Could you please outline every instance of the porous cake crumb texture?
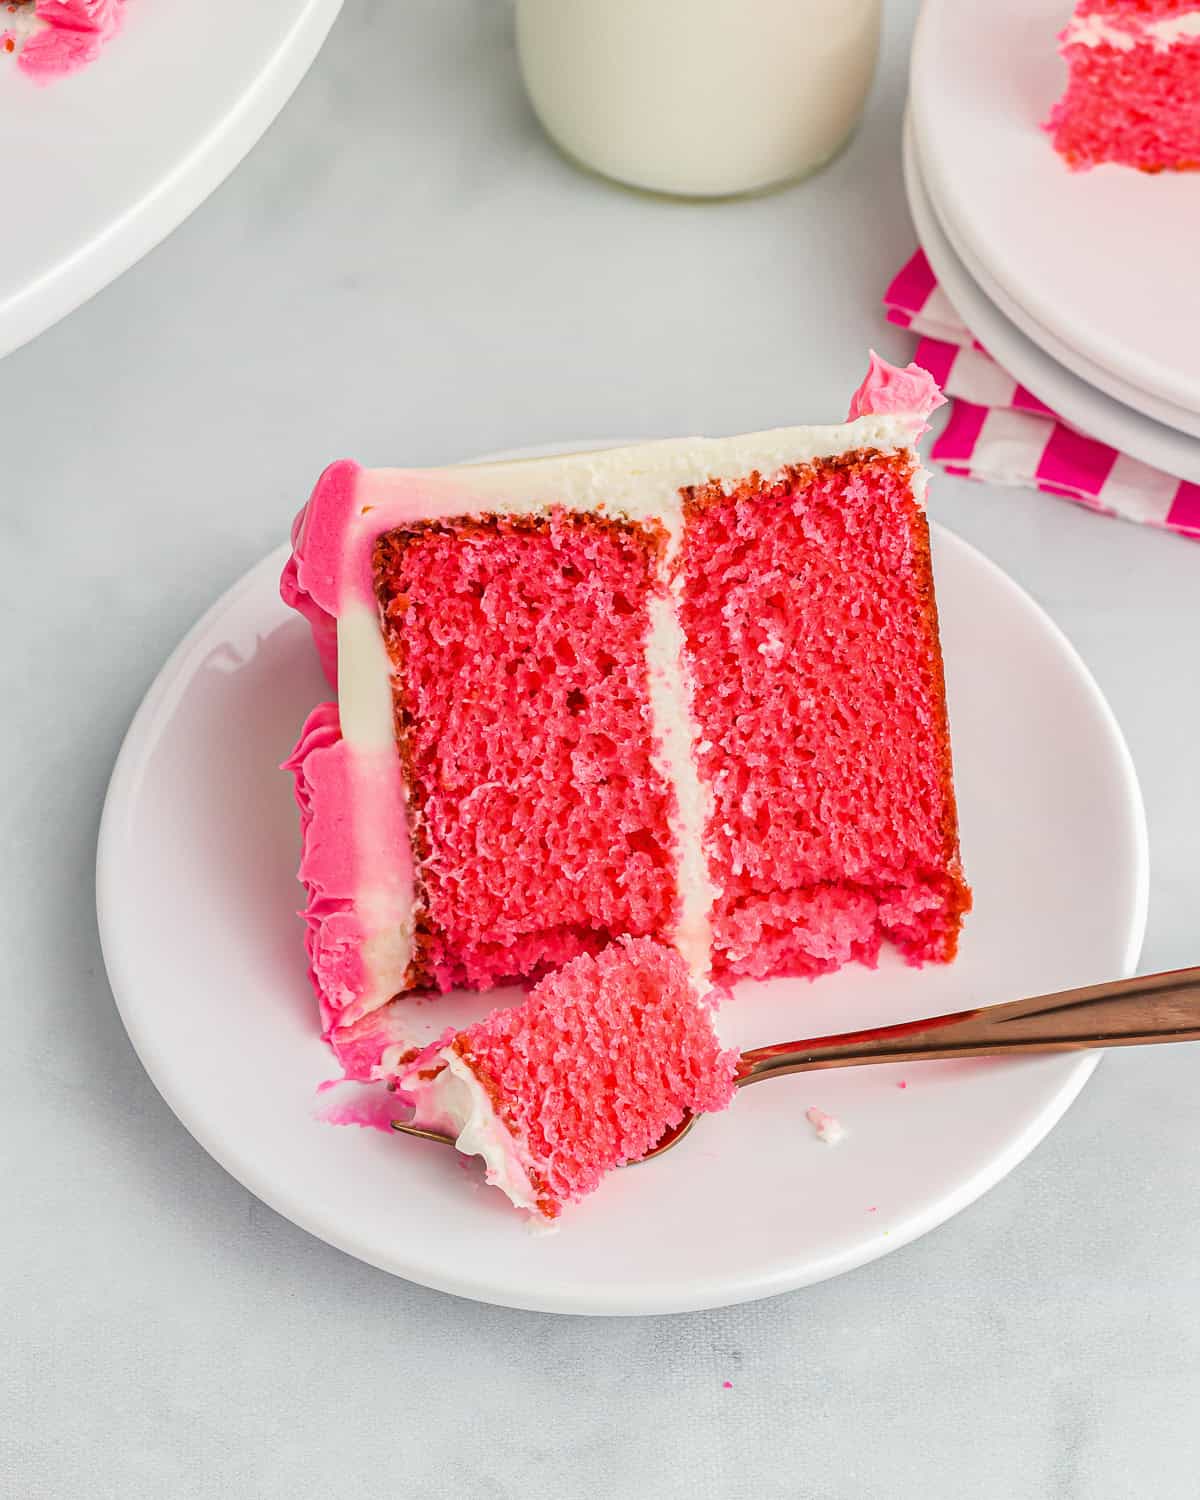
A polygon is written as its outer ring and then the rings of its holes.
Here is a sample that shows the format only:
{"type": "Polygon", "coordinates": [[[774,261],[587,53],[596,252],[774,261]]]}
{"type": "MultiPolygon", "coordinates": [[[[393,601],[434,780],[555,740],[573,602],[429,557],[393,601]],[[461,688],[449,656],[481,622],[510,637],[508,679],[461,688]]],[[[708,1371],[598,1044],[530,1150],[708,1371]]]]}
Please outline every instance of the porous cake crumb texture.
{"type": "Polygon", "coordinates": [[[948,735],[926,521],[912,493],[909,459],[860,453],[790,471],[768,487],[753,478],[728,495],[717,485],[691,493],[685,548],[684,623],[695,681],[700,767],[714,794],[706,848],[720,894],[714,911],[715,969],[726,976],[826,972],[854,959],[873,964],[882,938],[890,938],[911,962],[950,959],[970,897],[959,866],[948,735]]]}
{"type": "Polygon", "coordinates": [[[1200,23],[1196,0],[1082,0],[1060,42],[1069,70],[1067,89],[1045,122],[1058,152],[1076,169],[1111,161],[1149,172],[1200,169],[1200,23]]]}
{"type": "Polygon", "coordinates": [[[536,1190],[540,1212],[553,1218],[564,1204],[593,1191],[606,1171],[643,1156],[686,1113],[724,1109],[732,1099],[737,1053],[722,1049],[714,1031],[708,1004],[697,999],[679,954],[648,939],[622,938],[595,955],[583,955],[539,983],[522,1006],[496,1012],[456,1037],[453,1045],[487,1091],[498,1114],[512,1134],[536,1190]]]}
{"type": "Polygon", "coordinates": [[[513,977],[531,975],[602,946],[618,933],[666,936],[677,922],[671,790],[656,769],[645,663],[647,604],[664,538],[657,530],[558,512],[533,520],[511,517],[418,525],[384,534],[375,547],[375,578],[393,676],[397,737],[406,768],[418,888],[414,986],[485,988],[513,977]]]}

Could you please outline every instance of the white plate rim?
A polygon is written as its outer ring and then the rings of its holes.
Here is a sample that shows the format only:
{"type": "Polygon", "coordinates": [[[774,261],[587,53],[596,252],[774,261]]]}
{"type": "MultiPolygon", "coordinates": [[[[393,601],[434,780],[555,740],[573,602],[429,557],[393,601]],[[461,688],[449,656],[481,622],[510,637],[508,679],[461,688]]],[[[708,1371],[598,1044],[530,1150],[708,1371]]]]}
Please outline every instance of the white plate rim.
{"type": "MultiPolygon", "coordinates": [[[[597,1288],[584,1306],[574,1294],[559,1295],[552,1286],[514,1292],[488,1281],[486,1274],[447,1274],[433,1262],[370,1253],[337,1223],[280,1189],[258,1170],[250,1148],[239,1151],[226,1139],[216,1139],[174,1083],[136,999],[139,986],[130,974],[119,932],[120,893],[115,884],[116,849],[125,810],[134,796],[159,716],[171,710],[174,693],[210,625],[269,575],[273,581],[290,551],[285,543],[250,568],[201,615],[161,668],[135,714],[116,759],[101,818],[96,865],[97,908],[101,945],[117,1008],[136,1052],[161,1095],[188,1132],[230,1175],[271,1208],[316,1237],[380,1269],[436,1290],[485,1303],[536,1311],[585,1315],[640,1315],[695,1311],[756,1300],[811,1285],[870,1263],[929,1232],[978,1199],[1024,1159],[1062,1117],[1098,1064],[1099,1053],[1074,1054],[1070,1073],[1029,1124],[965,1180],[924,1212],[891,1218],[888,1239],[865,1240],[848,1251],[769,1275],[757,1271],[734,1278],[691,1279],[677,1297],[632,1298],[597,1288]]],[[[1076,672],[1110,736],[1133,817],[1137,848],[1136,893],[1128,915],[1124,972],[1133,973],[1141,948],[1148,914],[1149,864],[1145,809],[1133,761],[1112,709],[1069,639],[1039,605],[1005,571],[947,527],[931,522],[942,544],[960,548],[1046,625],[1076,672]]]]}

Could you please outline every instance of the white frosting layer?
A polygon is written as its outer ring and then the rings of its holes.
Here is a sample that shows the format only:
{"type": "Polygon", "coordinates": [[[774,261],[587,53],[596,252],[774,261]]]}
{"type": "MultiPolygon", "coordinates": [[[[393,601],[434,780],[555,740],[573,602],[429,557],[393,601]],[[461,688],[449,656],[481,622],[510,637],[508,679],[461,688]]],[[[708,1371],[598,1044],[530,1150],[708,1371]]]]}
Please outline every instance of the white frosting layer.
{"type": "Polygon", "coordinates": [[[1080,45],[1092,48],[1106,43],[1120,50],[1129,50],[1137,44],[1134,34],[1117,26],[1100,15],[1093,14],[1083,17],[1077,17],[1070,22],[1061,38],[1064,45],[1080,45]]]}
{"type": "Polygon", "coordinates": [[[415,1097],[414,1125],[455,1137],[457,1150],[467,1155],[479,1155],[484,1159],[487,1182],[501,1189],[516,1207],[538,1212],[536,1196],[528,1175],[519,1158],[513,1136],[497,1115],[489,1097],[470,1068],[452,1048],[447,1048],[437,1055],[446,1065],[432,1080],[418,1080],[410,1074],[400,1080],[400,1087],[415,1097]]]}
{"type": "Polygon", "coordinates": [[[394,773],[396,755],[390,665],[375,609],[358,603],[349,605],[337,620],[339,717],[344,739],[355,747],[358,785],[354,802],[355,844],[360,863],[357,909],[367,935],[361,954],[368,985],[359,1002],[363,1013],[383,1005],[405,989],[414,941],[414,907],[410,849],[381,848],[380,826],[391,826],[392,842],[407,838],[407,824],[400,805],[403,790],[394,775],[381,785],[388,772],[378,763],[382,757],[394,773]],[[382,799],[386,799],[391,816],[381,825],[382,799]]]}
{"type": "MultiPolygon", "coordinates": [[[[911,451],[914,434],[924,424],[910,413],[869,414],[842,424],[777,429],[721,439],[689,438],[558,456],[424,470],[364,470],[358,475],[354,516],[343,542],[346,558],[361,557],[381,531],[412,522],[486,515],[539,515],[556,508],[662,527],[668,541],[663,567],[669,577],[683,540],[685,489],[717,483],[730,490],[756,472],[767,483],[788,468],[858,450],[911,451]]],[[[709,914],[716,894],[702,845],[711,794],[700,778],[694,753],[695,733],[676,594],[650,600],[646,668],[658,768],[675,792],[677,807],[672,829],[678,849],[676,876],[680,918],[675,940],[700,988],[706,988],[711,944],[709,914]]],[[[339,709],[344,740],[363,756],[395,748],[391,672],[375,603],[361,567],[346,566],[338,612],[339,709]]],[[[399,883],[385,871],[363,870],[361,910],[369,910],[371,931],[395,935],[372,940],[364,953],[372,1003],[381,1004],[404,989],[412,949],[413,877],[399,883]]],[[[375,847],[385,805],[364,782],[357,802],[361,849],[375,847]]],[[[916,468],[913,494],[924,497],[924,471],[916,468]]],[[[411,869],[411,851],[396,849],[396,862],[411,869]]],[[[402,829],[391,840],[408,839],[402,829]]]]}
{"type": "Polygon", "coordinates": [[[339,717],[343,736],[361,750],[393,749],[394,745],[393,704],[390,683],[391,666],[380,628],[377,610],[364,603],[355,603],[344,608],[337,621],[338,643],[338,697],[339,717]]]}
{"type": "Polygon", "coordinates": [[[1200,36],[1200,9],[1151,23],[1147,28],[1159,46],[1168,47],[1182,41],[1194,40],[1200,36]]]}
{"type": "Polygon", "coordinates": [[[677,593],[651,598],[646,656],[653,733],[657,744],[655,765],[675,793],[676,805],[671,825],[677,851],[676,878],[679,918],[673,939],[699,992],[707,991],[711,962],[711,909],[720,891],[712,882],[704,850],[704,836],[711,806],[711,788],[701,779],[695,755],[696,729],[691,710],[691,689],[685,665],[685,638],[679,617],[677,593]]]}
{"type": "MultiPolygon", "coordinates": [[[[372,934],[363,943],[362,959],[370,984],[359,1001],[363,1015],[383,1006],[405,990],[412,955],[415,926],[412,886],[400,887],[395,882],[385,886],[363,889],[357,906],[372,934]]],[[[356,821],[363,821],[363,811],[359,809],[356,821]]]]}
{"type": "Polygon", "coordinates": [[[1078,45],[1093,47],[1106,44],[1123,51],[1131,50],[1145,40],[1149,40],[1157,51],[1165,51],[1178,44],[1200,38],[1200,9],[1150,22],[1137,22],[1133,25],[1120,25],[1105,17],[1095,14],[1073,19],[1061,36],[1064,46],[1078,45]]]}

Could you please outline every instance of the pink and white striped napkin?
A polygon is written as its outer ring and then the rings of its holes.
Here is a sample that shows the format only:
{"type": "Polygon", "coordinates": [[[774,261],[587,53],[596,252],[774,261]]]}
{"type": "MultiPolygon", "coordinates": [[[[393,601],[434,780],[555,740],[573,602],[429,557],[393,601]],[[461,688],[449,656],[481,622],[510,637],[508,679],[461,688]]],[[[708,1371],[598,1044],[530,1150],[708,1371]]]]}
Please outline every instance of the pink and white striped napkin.
{"type": "Polygon", "coordinates": [[[914,359],[934,376],[952,402],[949,420],[930,453],[949,473],[1001,485],[1031,487],[1073,500],[1097,511],[1200,539],[1200,486],[1157,470],[1065,425],[1054,412],[1004,371],[972,336],[941,289],[923,251],[919,248],[886,290],[884,301],[889,321],[922,335],[914,359]]]}

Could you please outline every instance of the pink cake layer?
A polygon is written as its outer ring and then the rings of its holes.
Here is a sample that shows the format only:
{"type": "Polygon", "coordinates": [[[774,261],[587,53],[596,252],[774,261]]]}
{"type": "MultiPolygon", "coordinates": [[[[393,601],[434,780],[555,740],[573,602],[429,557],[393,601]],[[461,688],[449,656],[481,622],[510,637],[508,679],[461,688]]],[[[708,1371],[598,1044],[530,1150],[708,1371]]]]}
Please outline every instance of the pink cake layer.
{"type": "Polygon", "coordinates": [[[543,972],[622,933],[669,935],[678,917],[670,820],[674,796],[655,766],[645,665],[647,612],[661,539],[644,528],[558,512],[543,518],[506,518],[422,525],[385,534],[376,545],[375,576],[386,645],[393,665],[397,736],[408,785],[410,829],[421,880],[413,986],[482,988],[543,972]]]}
{"type": "Polygon", "coordinates": [[[1156,20],[1173,18],[1190,13],[1196,9],[1195,0],[1077,0],[1075,7],[1075,17],[1100,16],[1110,20],[1135,26],[1156,20]]]}
{"type": "Polygon", "coordinates": [[[1060,36],[1060,50],[1068,66],[1068,87],[1045,123],[1057,150],[1075,170],[1111,161],[1148,172],[1200,169],[1200,33],[1165,34],[1160,28],[1196,11],[1195,0],[1080,0],[1071,26],[1060,36]],[[1080,39],[1089,20],[1103,39],[1090,44],[1080,39]]]}
{"type": "MultiPolygon", "coordinates": [[[[644,1155],[687,1112],[724,1110],[732,1099],[738,1053],[722,1049],[714,1031],[709,1003],[696,997],[679,953],[647,939],[621,938],[595,955],[583,954],[541,981],[519,1007],[495,1011],[479,1023],[454,1035],[450,1045],[484,1089],[536,1193],[537,1208],[547,1219],[593,1191],[607,1172],[644,1155]]],[[[418,1092],[421,1064],[399,1084],[408,1093],[418,1092]]]]}
{"type": "Polygon", "coordinates": [[[684,558],[683,620],[696,678],[695,709],[705,747],[699,765],[714,794],[707,853],[721,892],[714,911],[715,972],[760,977],[780,972],[822,973],[855,959],[872,965],[885,937],[914,963],[952,958],[969,896],[959,863],[945,701],[925,516],[913,496],[908,457],[853,454],[791,470],[768,486],[752,478],[731,494],[718,485],[692,495],[684,558]]]}

